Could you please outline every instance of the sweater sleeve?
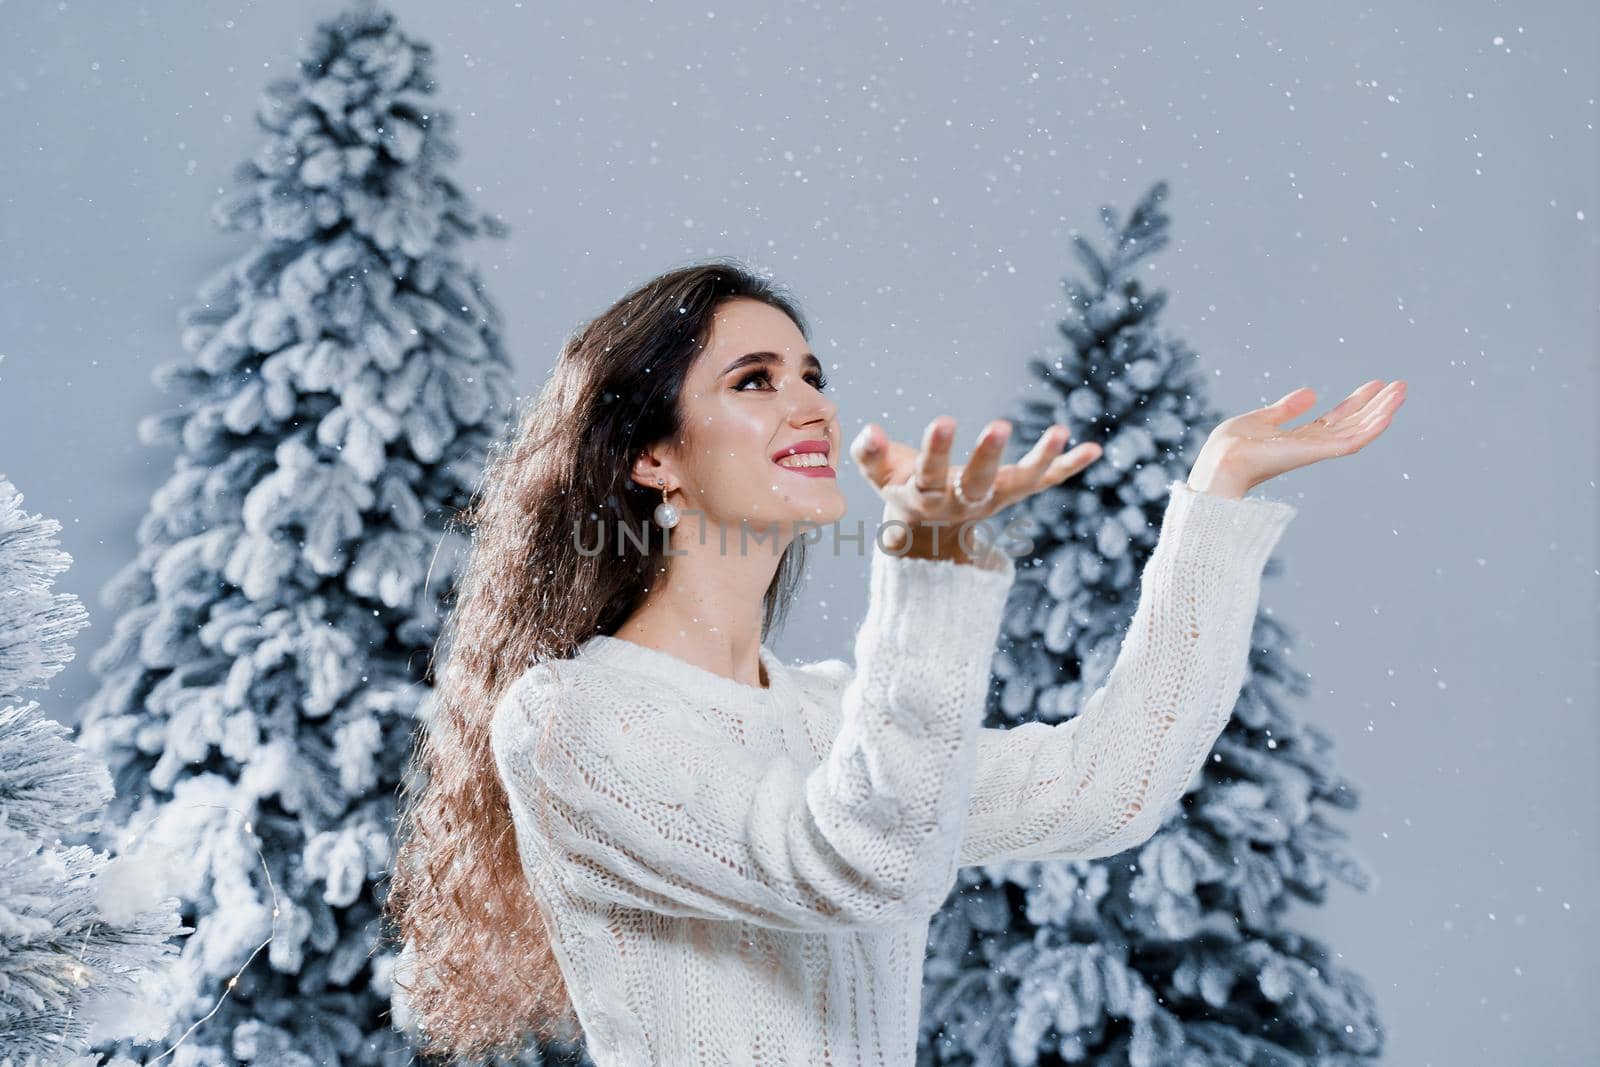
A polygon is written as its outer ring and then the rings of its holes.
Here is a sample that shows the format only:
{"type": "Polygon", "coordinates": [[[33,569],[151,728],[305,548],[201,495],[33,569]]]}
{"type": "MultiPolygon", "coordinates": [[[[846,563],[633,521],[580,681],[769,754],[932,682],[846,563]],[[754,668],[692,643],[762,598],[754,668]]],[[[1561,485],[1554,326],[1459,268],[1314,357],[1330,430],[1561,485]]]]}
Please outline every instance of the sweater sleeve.
{"type": "Polygon", "coordinates": [[[963,866],[1017,859],[1097,858],[1116,854],[1151,838],[1182,795],[1229,720],[1242,687],[1265,562],[1296,509],[1287,503],[1261,498],[1230,499],[1192,490],[1183,480],[1173,481],[1158,542],[1143,571],[1138,606],[1105,684],[1089,697],[1077,717],[1058,723],[1031,722],[1005,729],[984,728],[978,738],[978,770],[958,862],[963,866]]]}
{"type": "Polygon", "coordinates": [[[982,565],[893,556],[873,547],[867,612],[854,638],[855,671],[841,693],[840,728],[821,762],[757,754],[714,732],[674,698],[594,669],[569,673],[570,660],[533,665],[508,689],[494,716],[490,739],[521,839],[552,857],[568,892],[589,900],[681,916],[745,920],[783,929],[817,930],[884,925],[934,913],[956,880],[956,858],[977,760],[974,738],[980,727],[1000,617],[1016,572],[1013,560],[996,549],[982,565]]]}

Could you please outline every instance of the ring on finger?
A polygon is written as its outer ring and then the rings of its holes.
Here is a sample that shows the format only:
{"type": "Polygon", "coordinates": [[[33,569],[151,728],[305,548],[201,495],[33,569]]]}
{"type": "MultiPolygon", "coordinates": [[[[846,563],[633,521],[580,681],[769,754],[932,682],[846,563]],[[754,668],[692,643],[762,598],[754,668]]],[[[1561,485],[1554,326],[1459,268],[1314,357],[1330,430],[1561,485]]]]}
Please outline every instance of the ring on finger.
{"type": "Polygon", "coordinates": [[[969,500],[964,493],[960,481],[958,480],[953,486],[955,498],[964,506],[980,506],[988,502],[994,496],[994,487],[992,483],[987,493],[981,498],[977,500],[969,500]]]}

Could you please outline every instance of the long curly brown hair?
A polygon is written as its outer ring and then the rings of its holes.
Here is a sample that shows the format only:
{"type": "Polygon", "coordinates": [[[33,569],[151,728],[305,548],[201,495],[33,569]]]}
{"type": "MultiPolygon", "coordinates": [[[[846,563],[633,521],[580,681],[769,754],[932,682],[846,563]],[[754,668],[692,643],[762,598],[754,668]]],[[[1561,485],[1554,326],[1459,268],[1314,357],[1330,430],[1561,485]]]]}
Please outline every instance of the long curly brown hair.
{"type": "MultiPolygon", "coordinates": [[[[591,528],[641,530],[660,496],[631,478],[632,463],[644,448],[686,433],[678,402],[686,373],[710,337],[715,309],[730,298],[755,298],[783,310],[806,336],[802,313],[775,286],[733,260],[714,260],[668,271],[636,287],[568,338],[548,379],[511,434],[492,445],[480,487],[455,520],[470,528],[471,551],[433,655],[440,664],[431,712],[420,727],[401,793],[395,870],[384,906],[403,950],[393,979],[420,1034],[418,1053],[427,1057],[515,1057],[528,1040],[574,1042],[577,1021],[514,835],[508,800],[490,746],[490,721],[499,696],[532,663],[569,656],[593,633],[613,634],[639,604],[652,575],[665,565],[662,538],[615,537],[620,551],[578,551],[597,542],[591,528]]],[[[763,640],[786,615],[804,567],[804,538],[788,546],[764,597],[763,640]]]]}

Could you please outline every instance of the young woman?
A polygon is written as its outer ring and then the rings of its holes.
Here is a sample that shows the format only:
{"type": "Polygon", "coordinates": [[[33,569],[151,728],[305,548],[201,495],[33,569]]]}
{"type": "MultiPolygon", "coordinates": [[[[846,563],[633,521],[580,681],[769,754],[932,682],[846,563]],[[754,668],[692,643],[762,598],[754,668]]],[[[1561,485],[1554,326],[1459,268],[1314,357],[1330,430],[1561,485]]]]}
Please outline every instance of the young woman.
{"type": "Polygon", "coordinates": [[[792,596],[810,530],[842,518],[840,415],[792,303],[733,262],[672,270],[627,295],[572,337],[522,427],[494,456],[468,515],[475,544],[443,644],[450,646],[416,764],[428,782],[408,795],[390,904],[407,948],[396,981],[427,1053],[508,1054],[529,1037],[582,1039],[594,1064],[913,1064],[927,926],[965,865],[1017,858],[1112,856],[1149,838],[1161,825],[1228,720],[1242,684],[1264,562],[1296,509],[1242,494],[1279,473],[1358,450],[1384,430],[1403,397],[1404,383],[1370,382],[1316,421],[1284,430],[1314,399],[1307,388],[1217,426],[1186,480],[1172,481],[1158,544],[1142,575],[1139,606],[1108,680],[1070,721],[981,728],[991,657],[1016,564],[994,541],[958,530],[1083,471],[1101,452],[1053,425],[1016,464],[1000,463],[1009,424],[990,421],[964,463],[952,463],[954,420],[936,417],[914,449],[867,423],[850,452],[884,502],[880,527],[838,532],[838,545],[870,552],[868,611],[854,634],[854,660],[783,664],[764,642],[792,596]]]}

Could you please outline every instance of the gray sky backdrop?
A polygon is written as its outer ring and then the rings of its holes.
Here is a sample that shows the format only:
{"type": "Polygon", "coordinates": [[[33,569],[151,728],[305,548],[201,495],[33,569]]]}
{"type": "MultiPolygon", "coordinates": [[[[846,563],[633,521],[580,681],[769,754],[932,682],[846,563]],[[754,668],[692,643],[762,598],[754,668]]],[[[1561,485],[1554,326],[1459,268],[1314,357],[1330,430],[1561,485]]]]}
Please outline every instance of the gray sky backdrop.
{"type": "MultiPolygon", "coordinates": [[[[1170,181],[1173,241],[1148,276],[1172,295],[1162,325],[1208,361],[1215,405],[1232,414],[1310,384],[1323,411],[1368,377],[1406,378],[1411,394],[1391,429],[1364,453],[1288,474],[1263,490],[1299,505],[1262,600],[1300,635],[1292,655],[1315,685],[1300,713],[1332,731],[1340,767],[1363,788],[1362,807],[1341,822],[1381,880],[1371,895],[1343,889],[1297,918],[1375,985],[1396,1065],[1582,1062],[1599,1046],[1600,786],[1597,781],[1597,154],[1599,8],[1586,3],[1148,4],[427,3],[403,0],[403,28],[435,45],[441,104],[458,115],[456,179],[513,226],[510,238],[469,247],[502,308],[521,392],[541,383],[566,332],[644,277],[695,257],[731,254],[776,272],[810,313],[848,435],[870,418],[911,439],[934,414],[955,414],[965,439],[1025,388],[1024,359],[1054,352],[1074,228],[1100,239],[1099,207],[1126,211],[1157,179],[1170,181]]],[[[83,597],[93,622],[45,703],[68,723],[92,687],[85,660],[110,634],[97,590],[133,552],[133,530],[172,459],[137,443],[135,422],[166,404],[149,375],[179,351],[175,316],[201,282],[247,247],[207,220],[232,167],[262,142],[252,118],[261,87],[290,72],[303,35],[337,8],[321,1],[116,3],[0,3],[0,463],[34,511],[58,519],[74,563],[56,587],[83,597]]],[[[803,605],[777,643],[787,659],[843,654],[865,603],[864,559],[820,554],[803,605]]],[[[870,488],[855,469],[843,474],[853,518],[877,516],[870,488]]]]}

